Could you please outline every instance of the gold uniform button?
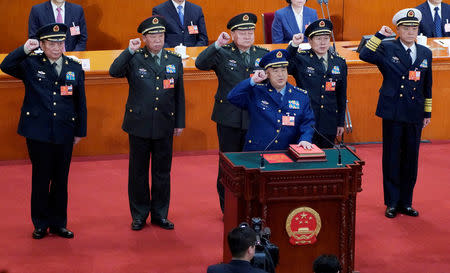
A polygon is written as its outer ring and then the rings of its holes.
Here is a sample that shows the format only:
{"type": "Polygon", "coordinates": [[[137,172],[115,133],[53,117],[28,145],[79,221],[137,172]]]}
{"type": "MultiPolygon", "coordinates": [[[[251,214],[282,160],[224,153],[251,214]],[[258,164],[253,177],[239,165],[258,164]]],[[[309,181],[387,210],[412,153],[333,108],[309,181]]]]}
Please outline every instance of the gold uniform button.
{"type": "Polygon", "coordinates": [[[143,75],[141,75],[141,78],[143,78],[143,75]]]}
{"type": "Polygon", "coordinates": [[[157,101],[160,99],[157,97],[154,99],[157,101]]]}
{"type": "Polygon", "coordinates": [[[414,92],[416,89],[417,88],[413,88],[414,92]]]}
{"type": "Polygon", "coordinates": [[[53,113],[54,116],[56,116],[56,113],[53,113]]]}
{"type": "Polygon", "coordinates": [[[75,121],[75,118],[72,118],[72,121],[75,121]]]}
{"type": "Polygon", "coordinates": [[[324,95],[321,95],[322,100],[324,97],[324,95]]]}
{"type": "Polygon", "coordinates": [[[30,112],[26,112],[26,115],[30,115],[30,112]]]}
{"type": "Polygon", "coordinates": [[[231,66],[231,70],[234,70],[233,66],[232,68],[231,66]]]}
{"type": "Polygon", "coordinates": [[[400,97],[403,97],[403,94],[400,94],[400,97]]]}
{"type": "Polygon", "coordinates": [[[248,72],[249,70],[247,67],[246,71],[248,72]]]}
{"type": "Polygon", "coordinates": [[[325,108],[323,107],[325,106],[321,105],[321,109],[325,108]]]}
{"type": "Polygon", "coordinates": [[[54,102],[53,105],[56,105],[56,102],[54,102]]]}
{"type": "Polygon", "coordinates": [[[277,120],[278,123],[280,123],[280,120],[277,120]]]}
{"type": "Polygon", "coordinates": [[[131,109],[129,109],[129,112],[133,112],[133,110],[131,109]]]}
{"type": "Polygon", "coordinates": [[[154,108],[156,112],[158,109],[157,107],[154,108]]]}
{"type": "Polygon", "coordinates": [[[324,75],[323,78],[326,78],[326,75],[324,75]]]}
{"type": "Polygon", "coordinates": [[[58,93],[54,92],[53,91],[53,95],[56,95],[58,93]]]}
{"type": "Polygon", "coordinates": [[[324,88],[324,85],[322,85],[322,88],[324,88]]]}
{"type": "Polygon", "coordinates": [[[404,87],[404,85],[401,85],[402,90],[404,87]]]}
{"type": "Polygon", "coordinates": [[[172,117],[174,114],[172,111],[171,113],[172,117]]]}
{"type": "Polygon", "coordinates": [[[403,81],[405,78],[405,76],[402,76],[403,81]]]}
{"type": "Polygon", "coordinates": [[[223,103],[223,100],[220,100],[220,103],[223,103]]]}
{"type": "Polygon", "coordinates": [[[278,112],[281,113],[281,110],[279,108],[278,112]]]}
{"type": "Polygon", "coordinates": [[[310,76],[311,76],[311,74],[307,74],[310,76]]]}
{"type": "Polygon", "coordinates": [[[57,83],[59,82],[55,82],[55,85],[59,84],[57,83]]]}
{"type": "Polygon", "coordinates": [[[275,140],[275,143],[278,143],[278,140],[275,140]]]}
{"type": "Polygon", "coordinates": [[[156,90],[159,90],[159,87],[156,87],[156,90]]]}
{"type": "Polygon", "coordinates": [[[253,141],[250,140],[247,142],[251,143],[253,141]]]}
{"type": "Polygon", "coordinates": [[[37,79],[40,81],[41,81],[41,78],[37,79]]]}
{"type": "Polygon", "coordinates": [[[275,131],[278,133],[281,131],[278,129],[275,131]]]}
{"type": "Polygon", "coordinates": [[[414,100],[414,96],[413,95],[412,100],[414,100]]]}
{"type": "Polygon", "coordinates": [[[157,76],[156,79],[159,80],[159,76],[157,76]]]}

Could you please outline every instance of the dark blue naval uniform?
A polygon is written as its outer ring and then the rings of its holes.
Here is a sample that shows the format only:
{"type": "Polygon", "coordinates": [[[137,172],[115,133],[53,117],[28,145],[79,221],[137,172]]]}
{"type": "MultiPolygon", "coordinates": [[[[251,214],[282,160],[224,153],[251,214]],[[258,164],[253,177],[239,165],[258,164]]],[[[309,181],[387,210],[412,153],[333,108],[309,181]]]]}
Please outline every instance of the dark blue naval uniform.
{"type": "Polygon", "coordinates": [[[399,40],[381,43],[385,36],[378,32],[368,42],[359,55],[362,60],[377,65],[383,76],[383,81],[375,114],[383,119],[383,179],[385,203],[388,207],[410,207],[412,203],[413,188],[416,183],[419,147],[424,118],[431,118],[432,60],[432,54],[430,50],[423,46],[416,44],[417,50],[417,58],[412,65],[405,49],[399,40]],[[413,72],[415,76],[420,72],[420,78],[409,78],[413,72]]]}
{"type": "MultiPolygon", "coordinates": [[[[311,106],[314,112],[316,127],[319,131],[332,141],[336,138],[337,131],[337,127],[343,127],[345,118],[346,101],[347,97],[346,93],[347,85],[347,65],[345,59],[334,53],[328,52],[328,66],[325,71],[323,64],[312,50],[302,51],[304,50],[297,51],[299,47],[294,47],[290,45],[287,49],[290,57],[288,71],[295,79],[298,87],[308,90],[308,94],[311,100],[311,106]]],[[[319,135],[314,135],[313,142],[322,148],[331,147],[331,144],[324,140],[319,135]]]]}
{"type": "Polygon", "coordinates": [[[66,226],[67,218],[67,181],[73,146],[74,136],[81,137],[86,136],[87,111],[84,84],[84,72],[79,63],[75,62],[63,55],[61,72],[58,76],[56,71],[45,54],[26,54],[23,46],[10,53],[2,62],[1,69],[6,73],[23,81],[25,86],[25,94],[17,133],[27,138],[27,146],[32,165],[32,184],[31,213],[34,227],[45,229],[49,227],[58,228],[66,226]],[[61,95],[61,86],[72,86],[72,95],[61,95]]]}
{"type": "Polygon", "coordinates": [[[251,78],[243,81],[230,91],[227,98],[233,104],[240,108],[248,110],[250,119],[249,126],[243,151],[260,151],[264,150],[274,137],[279,134],[268,150],[283,150],[288,148],[289,144],[299,143],[301,141],[306,141],[311,142],[313,131],[311,125],[314,125],[314,115],[310,106],[309,98],[306,91],[293,86],[287,82],[286,86],[285,93],[282,99],[280,94],[268,83],[251,85],[251,78]],[[286,123],[290,125],[283,125],[283,115],[286,123]]]}

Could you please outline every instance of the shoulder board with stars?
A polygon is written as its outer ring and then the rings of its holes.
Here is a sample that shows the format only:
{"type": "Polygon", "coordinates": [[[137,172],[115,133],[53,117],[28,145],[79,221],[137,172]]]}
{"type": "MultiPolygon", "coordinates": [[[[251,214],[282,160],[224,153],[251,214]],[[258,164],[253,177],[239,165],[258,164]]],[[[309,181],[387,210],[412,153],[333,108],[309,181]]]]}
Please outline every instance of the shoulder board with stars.
{"type": "Polygon", "coordinates": [[[258,49],[259,49],[269,52],[269,49],[266,48],[258,45],[253,46],[258,49]]]}
{"type": "Polygon", "coordinates": [[[72,57],[68,57],[66,58],[65,59],[65,64],[68,65],[70,63],[78,64],[81,65],[82,64],[80,59],[76,58],[78,59],[70,58],[72,57]]]}
{"type": "Polygon", "coordinates": [[[307,94],[307,91],[298,87],[294,87],[294,90],[296,90],[305,94],[307,94]]]}
{"type": "Polygon", "coordinates": [[[257,83],[256,86],[267,86],[267,84],[261,83],[257,83]]]}
{"type": "Polygon", "coordinates": [[[309,53],[307,51],[300,49],[300,46],[297,51],[297,53],[302,54],[309,53]]]}
{"type": "Polygon", "coordinates": [[[180,54],[173,51],[166,50],[165,52],[168,54],[175,56],[179,58],[181,58],[181,55],[180,54]]]}
{"type": "Polygon", "coordinates": [[[339,58],[345,61],[345,58],[342,56],[337,52],[335,52],[334,55],[339,58]]]}
{"type": "Polygon", "coordinates": [[[30,53],[29,56],[40,56],[44,53],[41,52],[37,53],[34,51],[30,53]]]}
{"type": "Polygon", "coordinates": [[[143,52],[142,48],[140,48],[136,50],[135,53],[142,53],[143,52]]]}
{"type": "Polygon", "coordinates": [[[223,45],[222,48],[230,48],[231,46],[231,44],[225,44],[227,45],[223,45]]]}

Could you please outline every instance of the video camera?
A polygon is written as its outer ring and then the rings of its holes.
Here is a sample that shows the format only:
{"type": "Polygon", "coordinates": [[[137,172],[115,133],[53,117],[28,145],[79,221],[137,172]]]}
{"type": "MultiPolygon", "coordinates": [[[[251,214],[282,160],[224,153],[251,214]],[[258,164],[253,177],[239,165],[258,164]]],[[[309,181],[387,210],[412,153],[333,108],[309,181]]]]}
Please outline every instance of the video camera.
{"type": "MultiPolygon", "coordinates": [[[[275,269],[278,264],[279,260],[279,248],[274,244],[270,243],[270,238],[271,232],[269,227],[262,228],[262,222],[261,218],[256,218],[252,218],[251,227],[256,233],[256,238],[255,253],[254,257],[251,262],[254,267],[259,268],[267,272],[271,273],[275,273],[275,269]]],[[[248,223],[240,223],[240,227],[249,227],[248,223]]]]}

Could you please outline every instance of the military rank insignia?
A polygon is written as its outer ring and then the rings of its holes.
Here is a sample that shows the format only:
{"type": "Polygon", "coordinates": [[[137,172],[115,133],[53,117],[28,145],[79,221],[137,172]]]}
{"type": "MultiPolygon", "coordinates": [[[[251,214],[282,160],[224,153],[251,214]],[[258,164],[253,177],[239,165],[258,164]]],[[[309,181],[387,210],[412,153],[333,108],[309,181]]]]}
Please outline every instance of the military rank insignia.
{"type": "Polygon", "coordinates": [[[289,109],[300,109],[300,105],[298,100],[290,100],[288,101],[289,107],[289,109]]]}
{"type": "Polygon", "coordinates": [[[171,79],[165,79],[163,82],[164,89],[168,89],[176,87],[174,85],[174,78],[169,78],[171,79]]]}
{"type": "Polygon", "coordinates": [[[293,210],[288,216],[286,220],[286,230],[290,239],[289,242],[293,245],[304,245],[313,244],[317,241],[317,237],[320,231],[321,227],[321,219],[319,214],[313,209],[309,207],[300,207],[293,210]]]}
{"type": "Polygon", "coordinates": [[[424,59],[420,65],[421,68],[428,68],[428,64],[427,59],[424,59]]]}
{"type": "Polygon", "coordinates": [[[66,80],[69,81],[74,81],[75,79],[75,73],[71,71],[68,71],[66,74],[66,80]]]}
{"type": "Polygon", "coordinates": [[[340,74],[340,70],[339,66],[334,66],[331,72],[333,73],[331,74],[340,74]]]}
{"type": "Polygon", "coordinates": [[[176,73],[176,67],[174,65],[170,64],[171,65],[167,65],[166,68],[166,73],[172,73],[170,74],[176,73]]]}

